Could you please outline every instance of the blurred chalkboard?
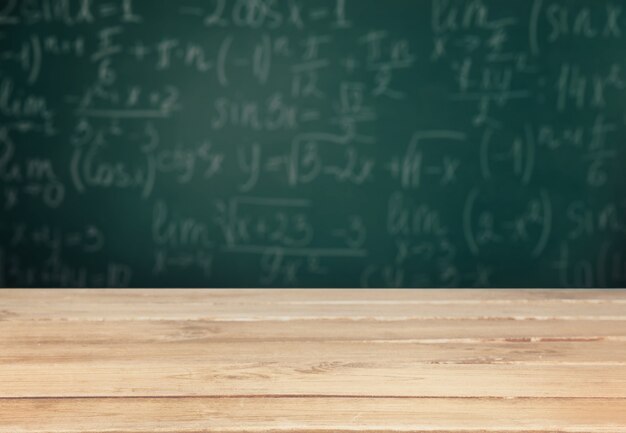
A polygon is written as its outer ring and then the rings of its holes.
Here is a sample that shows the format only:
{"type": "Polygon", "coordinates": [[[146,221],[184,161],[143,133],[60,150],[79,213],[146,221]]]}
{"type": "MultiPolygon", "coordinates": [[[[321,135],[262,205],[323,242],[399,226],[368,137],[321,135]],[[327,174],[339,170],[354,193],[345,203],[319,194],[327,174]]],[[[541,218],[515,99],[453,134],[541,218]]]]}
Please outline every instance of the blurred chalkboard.
{"type": "Polygon", "coordinates": [[[316,287],[389,286],[609,287],[626,285],[626,12],[620,1],[588,0],[306,0],[1,0],[0,13],[0,286],[279,286],[316,287]]]}

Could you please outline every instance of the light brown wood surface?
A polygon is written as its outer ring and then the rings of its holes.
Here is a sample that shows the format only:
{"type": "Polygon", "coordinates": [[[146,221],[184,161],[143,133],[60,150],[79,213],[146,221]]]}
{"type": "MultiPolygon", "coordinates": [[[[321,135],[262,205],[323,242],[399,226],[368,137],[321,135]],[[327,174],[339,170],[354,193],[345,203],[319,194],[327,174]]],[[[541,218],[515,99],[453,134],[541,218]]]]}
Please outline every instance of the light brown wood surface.
{"type": "Polygon", "coordinates": [[[626,432],[626,291],[530,290],[18,290],[0,290],[0,432],[81,432],[135,433],[164,432],[458,432],[469,433],[626,432]]]}

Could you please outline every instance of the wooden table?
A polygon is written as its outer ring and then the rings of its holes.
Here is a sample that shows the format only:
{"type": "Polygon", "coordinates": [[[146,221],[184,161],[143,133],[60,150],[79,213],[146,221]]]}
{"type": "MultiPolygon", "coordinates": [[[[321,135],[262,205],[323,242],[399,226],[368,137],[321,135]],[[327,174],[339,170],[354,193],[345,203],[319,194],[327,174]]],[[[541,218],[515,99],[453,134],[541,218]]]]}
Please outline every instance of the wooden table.
{"type": "Polygon", "coordinates": [[[541,432],[626,432],[626,291],[432,290],[409,291],[315,290],[145,290],[113,291],[109,290],[51,291],[1,290],[0,295],[0,432],[107,432],[111,433],[194,432],[541,432]]]}

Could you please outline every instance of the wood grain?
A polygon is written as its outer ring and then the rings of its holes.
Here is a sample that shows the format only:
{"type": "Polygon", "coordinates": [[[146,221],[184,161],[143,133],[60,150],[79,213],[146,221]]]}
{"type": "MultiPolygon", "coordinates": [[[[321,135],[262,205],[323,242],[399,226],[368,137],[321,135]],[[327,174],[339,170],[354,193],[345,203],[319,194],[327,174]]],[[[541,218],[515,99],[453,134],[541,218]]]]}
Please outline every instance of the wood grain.
{"type": "Polygon", "coordinates": [[[237,397],[226,398],[57,399],[0,400],[4,429],[15,432],[34,431],[78,433],[89,432],[151,433],[156,432],[340,432],[344,431],[443,432],[551,432],[621,432],[626,424],[626,401],[607,399],[446,399],[386,398],[382,397],[358,398],[304,397],[300,398],[237,397]]]}
{"type": "Polygon", "coordinates": [[[392,431],[399,432],[626,432],[626,290],[203,290],[5,290],[0,290],[0,432],[271,432],[392,431]]]}

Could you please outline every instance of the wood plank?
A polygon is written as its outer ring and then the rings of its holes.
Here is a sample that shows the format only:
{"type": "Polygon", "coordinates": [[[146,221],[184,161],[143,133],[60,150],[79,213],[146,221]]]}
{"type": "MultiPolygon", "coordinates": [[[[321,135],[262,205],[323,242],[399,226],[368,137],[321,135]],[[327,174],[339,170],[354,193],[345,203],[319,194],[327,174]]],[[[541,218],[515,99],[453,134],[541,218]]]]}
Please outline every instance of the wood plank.
{"type": "Polygon", "coordinates": [[[251,357],[246,364],[181,361],[174,363],[162,362],[158,359],[139,365],[135,362],[81,363],[64,363],[4,365],[0,368],[1,397],[181,396],[296,395],[379,396],[452,397],[626,397],[626,366],[545,365],[529,366],[522,365],[438,364],[427,365],[401,362],[396,362],[390,355],[388,365],[371,363],[366,360],[339,362],[329,359],[322,363],[281,363],[280,358],[269,362],[261,362],[251,357]]]}
{"type": "Polygon", "coordinates": [[[0,399],[0,433],[89,433],[220,432],[240,433],[249,432],[386,432],[525,433],[615,433],[626,432],[626,399],[473,399],[337,398],[302,397],[298,398],[250,398],[76,399],[0,399]]]}
{"type": "Polygon", "coordinates": [[[626,432],[626,291],[550,290],[415,290],[337,290],[311,291],[255,290],[27,291],[1,290],[0,295],[0,432],[115,433],[179,432],[349,432],[358,431],[466,433],[626,432]]]}
{"type": "Polygon", "coordinates": [[[230,362],[234,365],[246,365],[252,359],[260,363],[272,363],[277,368],[281,366],[306,370],[329,361],[346,364],[360,363],[375,367],[398,368],[405,364],[457,364],[560,365],[577,366],[584,365],[607,366],[626,365],[626,340],[614,341],[605,339],[547,340],[531,341],[514,339],[506,342],[474,341],[417,343],[411,340],[403,341],[264,341],[176,340],[156,342],[127,341],[121,333],[117,338],[105,343],[86,340],[60,340],[29,342],[5,342],[0,353],[0,365],[14,365],[81,364],[102,365],[113,362],[133,362],[139,365],[150,364],[157,360],[162,363],[184,363],[201,365],[230,362]]]}
{"type": "Polygon", "coordinates": [[[220,322],[206,320],[152,321],[33,321],[10,320],[0,321],[0,344],[16,343],[35,344],[62,342],[86,343],[91,342],[101,344],[118,342],[122,339],[130,344],[191,341],[204,342],[221,342],[324,341],[364,341],[434,343],[467,343],[532,341],[623,340],[618,337],[626,337],[626,321],[563,321],[557,320],[527,321],[477,319],[384,321],[364,320],[359,321],[336,319],[319,321],[299,320],[288,321],[220,322]]]}
{"type": "Polygon", "coordinates": [[[198,320],[202,319],[218,321],[303,320],[351,319],[396,320],[471,319],[492,318],[516,320],[626,320],[626,292],[607,292],[605,300],[599,296],[606,291],[599,292],[592,299],[573,292],[563,292],[564,298],[531,295],[533,291],[523,291],[515,295],[503,289],[503,298],[496,298],[494,291],[490,292],[491,298],[485,300],[464,298],[471,296],[463,291],[454,292],[464,299],[422,299],[424,291],[392,291],[383,299],[357,299],[360,293],[366,294],[373,291],[337,291],[341,293],[350,293],[350,299],[339,300],[319,298],[333,291],[320,291],[315,298],[301,299],[303,295],[298,295],[298,291],[272,291],[265,295],[260,291],[243,291],[231,290],[204,294],[194,291],[185,291],[177,298],[165,291],[117,291],[112,293],[83,291],[39,292],[28,295],[21,291],[0,291],[0,314],[3,319],[76,320],[198,320]]]}
{"type": "Polygon", "coordinates": [[[403,300],[439,303],[443,301],[477,303],[510,301],[519,302],[529,300],[587,302],[606,302],[624,299],[624,291],[612,289],[309,289],[303,290],[281,289],[147,289],[123,289],[1,289],[7,299],[40,299],[45,298],[49,300],[96,298],[104,302],[124,299],[129,301],[150,299],[154,300],[183,302],[188,301],[204,302],[212,301],[246,303],[309,302],[315,303],[336,302],[354,302],[359,303],[375,301],[391,302],[403,300]]]}

